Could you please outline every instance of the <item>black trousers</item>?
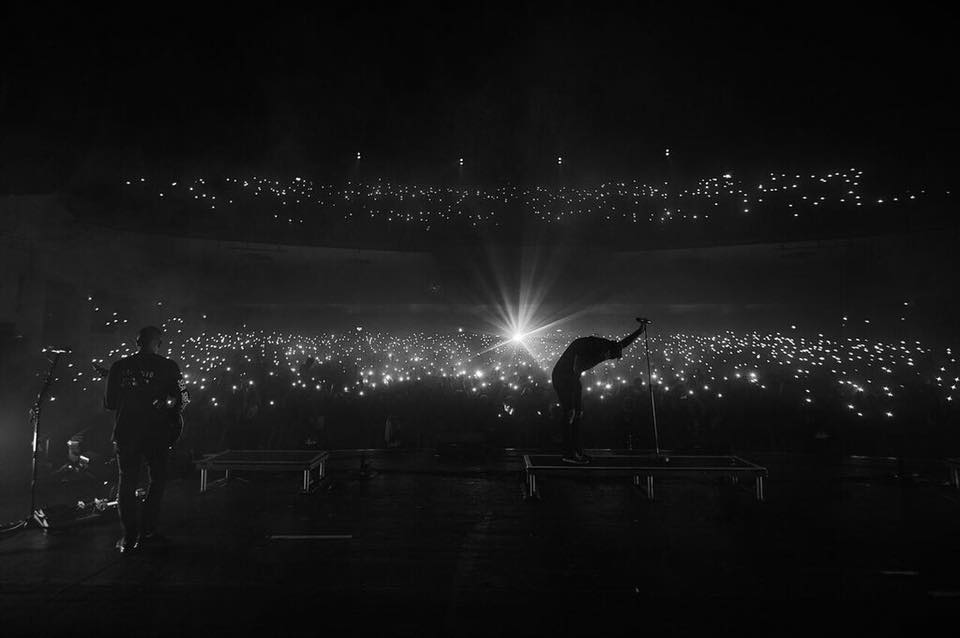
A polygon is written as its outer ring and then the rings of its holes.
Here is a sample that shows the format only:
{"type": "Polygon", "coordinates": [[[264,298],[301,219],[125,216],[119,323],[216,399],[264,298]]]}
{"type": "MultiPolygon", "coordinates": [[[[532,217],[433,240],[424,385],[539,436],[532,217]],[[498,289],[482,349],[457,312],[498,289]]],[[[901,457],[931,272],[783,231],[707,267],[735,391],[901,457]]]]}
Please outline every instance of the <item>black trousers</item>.
{"type": "Polygon", "coordinates": [[[580,429],[581,416],[578,411],[571,422],[568,414],[564,414],[563,431],[563,452],[565,456],[573,456],[582,452],[581,427],[580,429]]]}
{"type": "Polygon", "coordinates": [[[162,445],[135,443],[125,443],[117,446],[117,458],[119,470],[118,497],[118,506],[124,537],[131,540],[136,538],[139,533],[156,531],[159,510],[167,479],[167,447],[162,445]],[[136,493],[141,467],[145,461],[148,467],[149,484],[146,498],[141,512],[137,502],[136,493]]]}
{"type": "Polygon", "coordinates": [[[573,455],[579,453],[582,449],[580,430],[582,407],[582,387],[579,375],[570,370],[553,369],[552,382],[560,404],[562,415],[563,451],[565,455],[573,455]],[[571,411],[575,415],[571,422],[570,415],[571,411]]]}

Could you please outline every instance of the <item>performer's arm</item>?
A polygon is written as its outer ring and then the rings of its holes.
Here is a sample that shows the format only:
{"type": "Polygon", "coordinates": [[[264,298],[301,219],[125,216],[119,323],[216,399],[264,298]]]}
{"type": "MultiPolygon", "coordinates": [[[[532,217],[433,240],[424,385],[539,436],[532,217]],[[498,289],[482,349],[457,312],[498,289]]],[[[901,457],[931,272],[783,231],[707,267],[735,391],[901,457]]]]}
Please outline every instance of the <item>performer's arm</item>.
{"type": "Polygon", "coordinates": [[[643,333],[645,326],[641,325],[638,329],[625,337],[618,342],[618,345],[621,352],[630,345],[643,333]]]}

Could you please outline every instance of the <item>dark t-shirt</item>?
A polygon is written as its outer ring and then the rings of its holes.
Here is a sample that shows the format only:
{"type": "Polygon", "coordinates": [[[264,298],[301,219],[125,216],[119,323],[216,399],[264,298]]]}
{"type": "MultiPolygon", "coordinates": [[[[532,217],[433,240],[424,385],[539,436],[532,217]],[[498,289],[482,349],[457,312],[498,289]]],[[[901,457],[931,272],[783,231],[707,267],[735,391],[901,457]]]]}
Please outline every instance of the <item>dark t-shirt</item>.
{"type": "Polygon", "coordinates": [[[141,352],[115,362],[110,369],[106,388],[105,407],[116,412],[116,417],[113,438],[117,443],[152,443],[163,444],[168,441],[171,420],[180,411],[187,401],[186,387],[179,368],[175,362],[159,355],[141,352]]]}
{"type": "Polygon", "coordinates": [[[608,359],[605,352],[609,351],[613,358],[622,358],[622,351],[618,342],[599,337],[591,336],[576,339],[569,345],[554,366],[554,374],[578,374],[595,366],[608,359]],[[578,370],[574,370],[574,362],[575,358],[578,370]]]}

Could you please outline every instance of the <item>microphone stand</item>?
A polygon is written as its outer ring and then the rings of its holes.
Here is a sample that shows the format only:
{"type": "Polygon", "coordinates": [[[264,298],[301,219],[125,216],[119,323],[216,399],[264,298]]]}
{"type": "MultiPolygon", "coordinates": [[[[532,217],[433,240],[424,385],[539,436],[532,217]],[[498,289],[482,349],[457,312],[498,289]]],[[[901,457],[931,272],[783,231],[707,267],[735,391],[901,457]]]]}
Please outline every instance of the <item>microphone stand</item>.
{"type": "Polygon", "coordinates": [[[650,400],[652,416],[652,421],[655,439],[655,451],[658,458],[661,454],[654,394],[653,388],[647,332],[650,321],[643,321],[644,345],[648,375],[648,388],[650,400]]]}
{"type": "Polygon", "coordinates": [[[32,450],[33,448],[32,464],[30,508],[28,516],[10,526],[0,530],[0,538],[5,538],[8,533],[23,531],[30,528],[48,529],[49,525],[42,511],[36,509],[36,493],[39,450],[38,442],[39,428],[43,401],[47,394],[54,380],[54,373],[62,352],[53,351],[54,359],[48,359],[50,367],[44,377],[42,386],[30,411],[30,416],[33,428],[32,450]]]}

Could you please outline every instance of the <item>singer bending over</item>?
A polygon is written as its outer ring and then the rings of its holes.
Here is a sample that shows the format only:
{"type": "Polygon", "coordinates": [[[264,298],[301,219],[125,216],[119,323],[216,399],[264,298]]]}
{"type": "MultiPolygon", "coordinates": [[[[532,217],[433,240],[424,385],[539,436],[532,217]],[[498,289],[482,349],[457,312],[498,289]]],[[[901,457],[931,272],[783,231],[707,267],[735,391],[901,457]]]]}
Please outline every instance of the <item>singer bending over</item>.
{"type": "Polygon", "coordinates": [[[580,379],[582,373],[607,360],[622,358],[624,349],[631,345],[643,332],[649,320],[637,318],[642,326],[619,341],[615,341],[595,336],[576,338],[565,350],[555,365],[552,372],[552,383],[558,397],[563,416],[563,462],[580,465],[589,463],[590,458],[584,454],[580,436],[580,423],[582,419],[582,387],[580,379]]]}

